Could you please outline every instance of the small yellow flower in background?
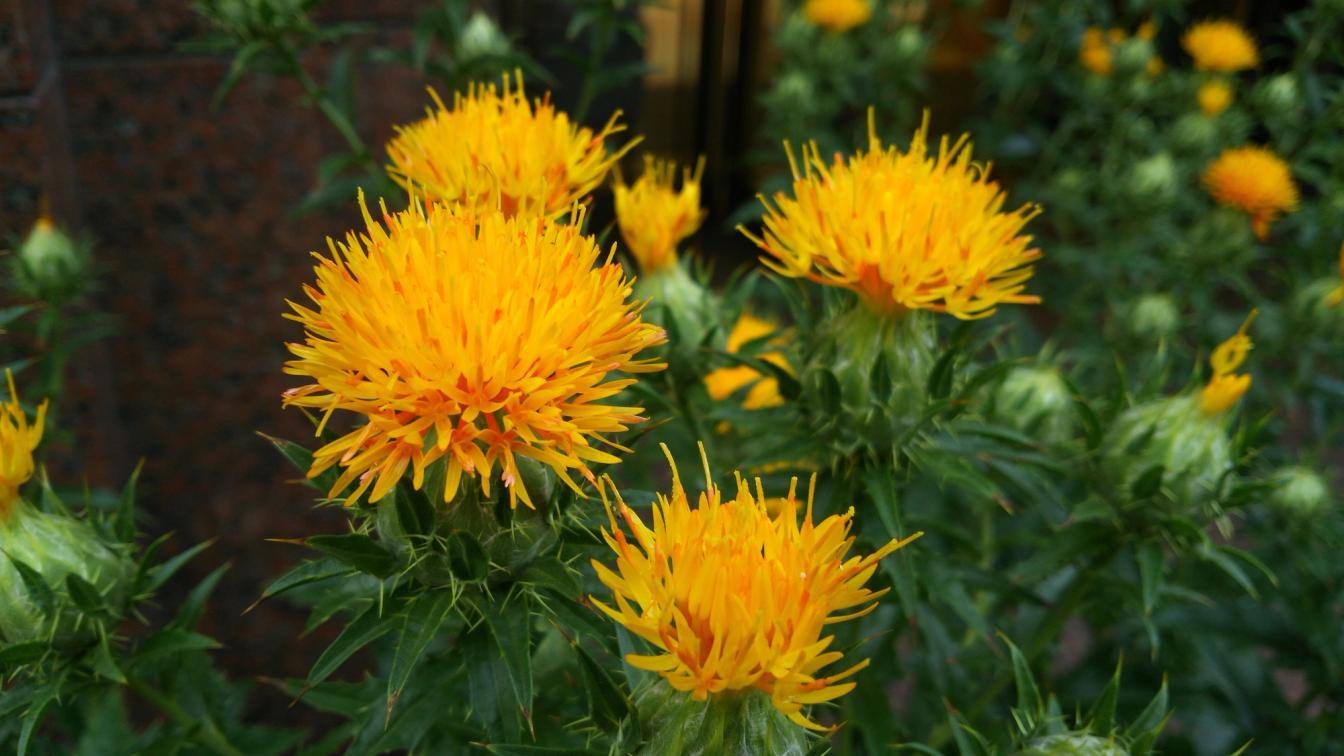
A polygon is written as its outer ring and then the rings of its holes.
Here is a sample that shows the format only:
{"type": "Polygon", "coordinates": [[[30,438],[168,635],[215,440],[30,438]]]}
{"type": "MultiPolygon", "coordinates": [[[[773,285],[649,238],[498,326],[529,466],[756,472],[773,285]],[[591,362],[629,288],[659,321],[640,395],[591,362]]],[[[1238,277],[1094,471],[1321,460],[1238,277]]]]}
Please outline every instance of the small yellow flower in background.
{"type": "Polygon", "coordinates": [[[569,211],[574,202],[583,202],[603,181],[615,162],[640,140],[636,139],[609,153],[606,141],[626,128],[618,120],[620,113],[615,113],[598,133],[572,122],[566,114],[556,110],[548,95],[529,103],[520,73],[515,87],[506,74],[501,91],[493,85],[472,84],[466,96],[456,93],[450,109],[431,91],[435,105],[422,121],[396,128],[397,134],[388,144],[391,177],[413,194],[423,194],[426,199],[475,209],[500,208],[505,215],[557,217],[569,211]]]}
{"type": "Polygon", "coordinates": [[[659,673],[674,688],[702,701],[712,694],[756,688],[770,694],[774,706],[797,724],[816,730],[826,729],[804,716],[803,706],[837,699],[855,687],[853,682],[842,682],[869,664],[866,659],[830,675],[821,670],[844,659],[843,651],[830,649],[834,635],[823,635],[825,626],[868,614],[884,592],[863,588],[876,570],[879,560],[922,535],[890,541],[868,556],[846,556],[856,539],[849,534],[854,510],[813,523],[814,476],[801,522],[793,483],[784,501],[770,502],[757,478],[754,490],[738,475],[736,496],[728,499],[713,484],[705,461],[707,487],[693,507],[669,454],[673,475],[671,495],[658,494],[650,527],[616,495],[616,509],[630,534],[622,530],[608,501],[609,530],[603,529],[604,540],[616,554],[615,569],[593,560],[599,580],[612,592],[614,608],[595,599],[593,603],[614,620],[659,649],[654,655],[629,654],[625,659],[631,666],[659,673]]]}
{"type": "Polygon", "coordinates": [[[1326,301],[1329,306],[1338,306],[1344,303],[1344,243],[1341,243],[1339,258],[1339,273],[1341,281],[1340,285],[1330,292],[1327,296],[1326,301]]]}
{"type": "Polygon", "coordinates": [[[1204,171],[1203,180],[1213,198],[1220,204],[1240,209],[1251,217],[1253,230],[1258,238],[1263,240],[1267,237],[1270,223],[1282,214],[1295,211],[1298,203],[1298,190],[1287,163],[1269,149],[1255,146],[1244,146],[1225,150],[1204,171]]]}
{"type": "Polygon", "coordinates": [[[808,21],[814,25],[836,33],[841,33],[868,22],[872,14],[872,6],[868,0],[806,0],[803,8],[803,12],[808,21]]]}
{"type": "Polygon", "coordinates": [[[678,244],[698,230],[706,215],[701,206],[701,180],[705,160],[699,160],[694,169],[684,168],[680,190],[674,189],[677,165],[673,162],[658,160],[645,154],[643,173],[632,185],[625,184],[618,173],[614,189],[615,207],[621,233],[632,256],[638,261],[641,271],[648,273],[676,263],[678,244]]]}
{"type": "Polygon", "coordinates": [[[855,290],[872,310],[889,313],[922,308],[968,319],[988,316],[1002,303],[1038,303],[1040,298],[1022,293],[1033,272],[1030,264],[1041,256],[1021,230],[1040,210],[1029,204],[1009,213],[1002,210],[1006,195],[988,176],[989,166],[973,163],[968,139],[941,140],[936,157],[928,155],[927,115],[906,153],[880,143],[870,109],[868,150],[824,164],[815,143],[803,148],[801,171],[790,149],[789,158],[794,177],[792,197],[778,192],[772,202],[760,198],[767,208],[760,237],[738,228],[767,253],[762,261],[779,274],[855,290]]]}
{"type": "Polygon", "coordinates": [[[1258,313],[1253,309],[1236,334],[1219,345],[1210,356],[1210,364],[1214,374],[1201,392],[1200,407],[1206,415],[1215,416],[1232,407],[1250,388],[1253,378],[1248,374],[1239,374],[1235,372],[1242,364],[1253,347],[1253,343],[1246,331],[1258,313]]]}
{"type": "Polygon", "coordinates": [[[1199,107],[1206,116],[1213,117],[1221,113],[1231,104],[1233,97],[1232,89],[1225,81],[1215,80],[1204,83],[1198,90],[1197,95],[1199,107]]]}
{"type": "Polygon", "coordinates": [[[1114,58],[1110,44],[1106,39],[1102,30],[1098,27],[1089,27],[1084,33],[1079,53],[1079,61],[1086,68],[1096,74],[1103,76],[1109,75],[1113,72],[1114,64],[1114,58]]]}
{"type": "MultiPolygon", "coordinates": [[[[715,401],[722,401],[744,387],[751,386],[742,402],[742,407],[747,410],[762,409],[783,404],[777,378],[764,376],[754,368],[746,365],[736,365],[713,370],[704,379],[709,394],[715,401]]],[[[728,352],[737,353],[745,344],[774,334],[778,329],[777,324],[744,312],[737,321],[727,339],[726,347],[728,352]]],[[[786,370],[791,370],[787,360],[779,352],[770,352],[759,356],[762,360],[777,365],[786,370]]]]}
{"type": "Polygon", "coordinates": [[[1159,75],[1165,68],[1165,64],[1161,57],[1156,55],[1149,59],[1145,66],[1145,71],[1150,77],[1159,75]]]}
{"type": "Polygon", "coordinates": [[[33,453],[39,444],[43,433],[45,416],[48,404],[45,400],[38,406],[36,417],[31,425],[19,402],[12,372],[5,370],[10,394],[10,402],[0,403],[0,521],[8,517],[17,501],[19,488],[32,477],[35,467],[33,453]]]}
{"type": "Polygon", "coordinates": [[[1181,41],[1183,47],[1192,58],[1197,71],[1233,72],[1256,67],[1259,63],[1258,49],[1254,40],[1240,25],[1230,21],[1219,20],[1199,23],[1187,30],[1181,41]]]}
{"type": "Polygon", "coordinates": [[[1142,40],[1151,41],[1155,39],[1158,31],[1157,24],[1150,19],[1141,23],[1136,30],[1136,36],[1142,40]]]}
{"type": "Polygon", "coordinates": [[[520,455],[550,466],[563,481],[578,490],[567,471],[575,469],[591,480],[588,462],[613,463],[619,459],[591,444],[642,420],[640,408],[605,403],[635,379],[607,379],[611,371],[648,372],[665,367],[635,355],[665,340],[662,329],[640,320],[641,305],[630,303],[631,283],[620,267],[580,230],[582,209],[572,227],[540,219],[506,219],[498,211],[481,215],[417,203],[376,222],[364,208],[367,232],[331,245],[330,257],[317,255],[316,286],[304,286],[313,308],[291,302],[292,318],[305,327],[306,342],[288,344],[294,358],[284,371],[314,381],[285,393],[284,404],[319,410],[324,425],[336,409],[362,414],[368,422],[315,452],[310,478],[338,465],[342,472],[329,494],[334,497],[358,481],[349,504],[371,488],[370,501],[382,499],[409,468],[419,489],[428,465],[446,459],[445,502],[453,499],[463,475],[478,476],[487,495],[496,463],[513,502],[532,503],[520,479],[516,459],[520,455]]]}

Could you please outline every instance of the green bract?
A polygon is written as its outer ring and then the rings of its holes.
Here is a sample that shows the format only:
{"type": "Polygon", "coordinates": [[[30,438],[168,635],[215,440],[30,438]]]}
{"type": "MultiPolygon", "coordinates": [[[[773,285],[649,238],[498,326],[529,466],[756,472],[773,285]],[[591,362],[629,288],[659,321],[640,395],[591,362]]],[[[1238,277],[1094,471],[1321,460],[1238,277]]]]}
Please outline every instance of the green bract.
{"type": "Polygon", "coordinates": [[[1102,466],[1120,496],[1147,495],[1156,491],[1135,491],[1141,481],[1155,482],[1159,469],[1161,486],[1170,492],[1174,501],[1182,508],[1194,508],[1213,501],[1218,493],[1219,482],[1232,464],[1231,446],[1222,417],[1210,417],[1203,412],[1197,395],[1182,395],[1150,401],[1133,407],[1116,419],[1103,441],[1102,466]]]}
{"type": "Polygon", "coordinates": [[[768,694],[754,689],[711,694],[706,700],[696,701],[687,693],[677,691],[660,679],[641,694],[636,701],[645,737],[644,746],[637,752],[643,756],[753,756],[769,754],[773,756],[803,756],[809,752],[811,738],[803,728],[792,722],[774,707],[768,694]]]}

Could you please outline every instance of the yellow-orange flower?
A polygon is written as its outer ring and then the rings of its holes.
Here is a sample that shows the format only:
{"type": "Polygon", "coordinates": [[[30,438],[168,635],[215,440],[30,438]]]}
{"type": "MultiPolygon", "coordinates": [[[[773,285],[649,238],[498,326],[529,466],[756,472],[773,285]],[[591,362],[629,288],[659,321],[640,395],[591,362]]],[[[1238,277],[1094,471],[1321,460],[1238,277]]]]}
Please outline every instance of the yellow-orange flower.
{"type": "Polygon", "coordinates": [[[1213,416],[1220,414],[1234,405],[1250,388],[1253,378],[1248,374],[1239,374],[1235,372],[1242,364],[1253,347],[1253,343],[1246,331],[1258,312],[1253,310],[1236,333],[1217,347],[1209,358],[1213,374],[1201,392],[1200,399],[1201,408],[1206,415],[1213,416]]]}
{"type": "Polygon", "coordinates": [[[863,587],[876,571],[878,560],[920,536],[890,541],[869,556],[846,556],[855,541],[849,533],[854,510],[813,523],[812,504],[814,476],[801,522],[793,483],[784,502],[768,502],[758,478],[754,490],[738,475],[736,497],[726,499],[711,479],[705,462],[707,487],[693,507],[673,464],[672,490],[654,503],[651,528],[616,495],[616,509],[631,534],[627,538],[608,502],[609,528],[602,533],[616,557],[614,570],[594,559],[598,579],[611,591],[614,607],[594,599],[594,605],[659,651],[651,655],[630,654],[625,659],[633,666],[661,674],[672,687],[702,701],[711,694],[755,688],[769,693],[776,708],[801,726],[824,730],[802,713],[805,705],[830,701],[852,690],[854,682],[841,682],[867,666],[867,659],[832,674],[822,670],[843,659],[843,652],[831,648],[835,636],[824,634],[825,626],[870,613],[881,593],[863,587]]]}
{"type": "Polygon", "coordinates": [[[48,404],[45,400],[38,406],[35,420],[30,424],[19,402],[12,374],[7,369],[6,374],[11,400],[0,404],[0,520],[7,518],[17,501],[19,488],[32,477],[35,467],[33,453],[40,441],[43,433],[45,416],[48,404]]]}
{"type": "Polygon", "coordinates": [[[1220,204],[1241,209],[1251,217],[1254,233],[1262,240],[1267,237],[1270,223],[1281,214],[1294,211],[1298,203],[1298,190],[1287,163],[1269,149],[1255,146],[1244,146],[1225,150],[1204,171],[1203,180],[1213,198],[1220,204]]]}
{"type": "Polygon", "coordinates": [[[1086,68],[1096,74],[1103,76],[1111,74],[1114,67],[1114,58],[1111,46],[1102,30],[1097,27],[1089,27],[1084,33],[1079,53],[1079,61],[1086,68]]]}
{"type": "Polygon", "coordinates": [[[836,33],[841,33],[868,22],[872,14],[872,6],[868,0],[806,0],[803,8],[803,12],[808,21],[814,25],[836,33]]]}
{"type": "Polygon", "coordinates": [[[1331,291],[1327,296],[1326,302],[1330,306],[1338,306],[1344,303],[1344,243],[1341,243],[1339,258],[1339,273],[1341,281],[1340,285],[1331,291]]]}
{"type": "Polygon", "coordinates": [[[421,487],[427,465],[446,460],[445,501],[453,499],[463,475],[477,475],[487,495],[496,463],[513,502],[532,503],[519,478],[516,455],[538,460],[577,490],[569,469],[592,479],[586,463],[616,463],[617,457],[592,445],[640,420],[642,409],[605,403],[635,379],[609,379],[611,371],[646,372],[664,367],[635,355],[664,340],[662,330],[640,320],[641,305],[630,303],[631,283],[618,266],[581,232],[582,209],[574,226],[538,219],[507,219],[497,212],[482,214],[414,203],[408,210],[384,216],[385,227],[364,211],[367,232],[331,245],[330,257],[317,255],[316,285],[304,287],[313,307],[291,303],[291,317],[305,326],[306,342],[288,345],[295,358],[284,369],[314,382],[287,392],[284,404],[319,409],[325,423],[336,409],[362,414],[368,422],[316,451],[310,478],[337,465],[342,472],[331,491],[333,497],[359,481],[348,503],[370,490],[369,501],[379,501],[410,468],[416,488],[421,487]]]}
{"type": "Polygon", "coordinates": [[[1001,303],[1038,303],[1040,298],[1022,293],[1033,272],[1030,264],[1041,255],[1022,228],[1040,210],[1029,204],[1009,213],[1002,210],[1006,194],[988,176],[989,166],[972,163],[969,139],[941,140],[936,158],[927,153],[927,119],[914,135],[908,153],[881,145],[869,110],[869,148],[846,159],[838,155],[828,168],[814,143],[804,148],[801,172],[790,149],[788,154],[794,177],[792,196],[777,192],[772,203],[761,197],[767,209],[760,237],[738,228],[767,253],[762,262],[778,273],[855,290],[869,307],[882,313],[924,308],[968,319],[990,316],[1001,303]]]}
{"type": "Polygon", "coordinates": [[[1189,29],[1182,38],[1182,46],[1192,58],[1196,69],[1204,71],[1232,72],[1255,67],[1259,62],[1257,46],[1253,38],[1238,24],[1225,20],[1201,22],[1189,29]]]}
{"type": "Polygon", "coordinates": [[[549,93],[531,103],[526,96],[520,73],[514,87],[506,74],[501,92],[493,85],[472,84],[466,96],[456,93],[450,109],[431,91],[435,105],[421,121],[399,128],[387,147],[391,163],[387,168],[391,177],[414,194],[422,194],[429,200],[480,209],[499,207],[506,215],[559,217],[598,188],[615,162],[639,140],[635,139],[609,153],[606,142],[624,129],[616,112],[598,133],[573,122],[550,102],[549,93]]]}
{"type": "Polygon", "coordinates": [[[1139,25],[1136,31],[1136,36],[1141,39],[1148,41],[1154,40],[1157,34],[1158,29],[1157,24],[1150,19],[1143,22],[1139,25]]]}
{"type": "Polygon", "coordinates": [[[638,262],[641,270],[646,273],[677,263],[677,244],[696,232],[705,218],[705,212],[701,207],[701,193],[700,182],[704,167],[704,159],[698,161],[695,169],[683,169],[680,191],[675,189],[676,166],[675,162],[657,160],[649,155],[644,155],[644,172],[632,185],[625,184],[618,172],[614,192],[616,214],[621,233],[631,254],[638,262]]]}
{"type": "Polygon", "coordinates": [[[1226,82],[1219,80],[1215,80],[1204,83],[1198,90],[1197,95],[1199,107],[1206,116],[1213,117],[1221,113],[1231,104],[1233,97],[1232,89],[1226,82]]]}
{"type": "MultiPolygon", "coordinates": [[[[781,405],[783,401],[776,378],[765,376],[749,365],[734,365],[713,370],[704,379],[709,394],[715,401],[722,401],[745,387],[750,387],[742,402],[742,407],[748,410],[761,409],[781,405]]],[[[727,339],[726,347],[728,352],[736,353],[747,343],[768,337],[778,331],[776,323],[743,312],[735,324],[727,339]]],[[[787,371],[791,369],[786,359],[778,352],[768,352],[760,356],[761,360],[777,365],[787,371]]]]}

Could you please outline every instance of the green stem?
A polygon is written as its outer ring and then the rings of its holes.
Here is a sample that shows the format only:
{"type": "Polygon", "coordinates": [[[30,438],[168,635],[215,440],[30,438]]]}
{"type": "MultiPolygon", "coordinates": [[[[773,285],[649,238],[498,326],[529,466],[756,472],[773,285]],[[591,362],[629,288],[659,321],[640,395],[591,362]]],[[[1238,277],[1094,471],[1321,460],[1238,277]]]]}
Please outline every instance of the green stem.
{"type": "Polygon", "coordinates": [[[302,66],[292,48],[283,42],[278,42],[274,45],[280,52],[292,74],[298,81],[305,94],[319,109],[345,140],[352,152],[356,154],[363,164],[372,165],[371,155],[352,123],[332,102],[302,66]]]}
{"type": "Polygon", "coordinates": [[[574,118],[576,123],[583,123],[597,94],[597,89],[594,83],[596,75],[606,54],[607,48],[608,29],[605,19],[594,22],[589,47],[589,55],[583,77],[583,83],[575,109],[574,118]]]}
{"type": "Polygon", "coordinates": [[[200,743],[214,753],[224,756],[243,756],[243,752],[231,744],[210,718],[198,719],[186,711],[170,697],[133,677],[127,677],[128,686],[144,699],[155,706],[180,725],[193,732],[200,743]]]}

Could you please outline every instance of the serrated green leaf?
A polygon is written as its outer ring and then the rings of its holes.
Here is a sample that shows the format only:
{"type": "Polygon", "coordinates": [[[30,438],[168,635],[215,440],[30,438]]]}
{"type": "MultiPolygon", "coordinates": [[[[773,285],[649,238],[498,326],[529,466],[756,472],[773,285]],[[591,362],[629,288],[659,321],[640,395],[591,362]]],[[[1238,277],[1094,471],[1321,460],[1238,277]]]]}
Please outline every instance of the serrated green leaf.
{"type": "Polygon", "coordinates": [[[146,592],[153,593],[161,587],[179,570],[198,555],[214,543],[214,538],[191,547],[161,564],[149,569],[148,575],[149,579],[146,592]]]}
{"type": "Polygon", "coordinates": [[[381,579],[389,577],[397,571],[400,565],[398,560],[394,554],[364,533],[348,533],[332,535],[317,535],[306,538],[304,542],[307,546],[326,554],[360,571],[381,579]]]}
{"type": "Polygon", "coordinates": [[[357,574],[356,570],[337,560],[325,558],[304,562],[270,583],[263,591],[261,597],[246,611],[249,611],[262,601],[284,593],[298,587],[339,577],[357,574]]]}
{"type": "Polygon", "coordinates": [[[184,629],[175,627],[168,627],[150,636],[137,647],[131,659],[131,664],[139,664],[166,656],[193,651],[218,649],[221,645],[210,637],[184,629]]]}
{"type": "Polygon", "coordinates": [[[438,635],[456,605],[457,595],[449,591],[441,590],[417,596],[404,613],[399,638],[394,652],[387,685],[388,709],[395,705],[421,657],[430,644],[438,635]]]}
{"type": "Polygon", "coordinates": [[[15,568],[19,574],[29,598],[45,617],[50,617],[55,607],[55,597],[54,592],[42,575],[24,562],[6,552],[3,552],[9,561],[15,568]]]}
{"type": "Polygon", "coordinates": [[[1115,714],[1119,691],[1123,664],[1122,660],[1117,664],[1113,675],[1099,698],[1094,704],[1087,717],[1088,729],[1092,734],[1102,737],[1109,737],[1115,727],[1115,714]]]}
{"type": "Polygon", "coordinates": [[[46,654],[49,649],[49,644],[43,640],[8,644],[0,649],[0,670],[8,671],[21,666],[41,660],[46,654]]]}
{"type": "Polygon", "coordinates": [[[211,594],[230,567],[228,563],[216,568],[191,590],[169,626],[186,630],[194,627],[199,622],[211,594]]]}
{"type": "Polygon", "coordinates": [[[335,641],[323,651],[308,676],[308,684],[312,686],[322,682],[333,673],[354,654],[395,627],[395,620],[380,614],[380,607],[376,602],[345,627],[335,641]]]}
{"type": "Polygon", "coordinates": [[[107,608],[103,598],[96,588],[83,578],[73,572],[66,575],[65,583],[67,591],[71,599],[78,608],[87,614],[99,614],[107,612],[107,608]]]}
{"type": "Polygon", "coordinates": [[[622,723],[634,713],[631,703],[603,668],[579,645],[575,643],[573,647],[579,659],[579,663],[593,719],[601,729],[609,733],[616,733],[621,727],[622,723]]]}

